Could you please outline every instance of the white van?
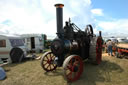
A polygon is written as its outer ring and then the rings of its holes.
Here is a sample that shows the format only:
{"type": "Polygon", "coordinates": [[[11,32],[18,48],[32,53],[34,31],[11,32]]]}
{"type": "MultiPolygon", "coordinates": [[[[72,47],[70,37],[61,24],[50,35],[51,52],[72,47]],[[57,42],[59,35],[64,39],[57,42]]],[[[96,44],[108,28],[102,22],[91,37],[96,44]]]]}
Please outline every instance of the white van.
{"type": "Polygon", "coordinates": [[[1,62],[5,62],[12,63],[13,61],[17,62],[16,61],[20,59],[18,58],[22,58],[21,57],[26,55],[26,47],[24,46],[24,42],[22,38],[20,36],[12,35],[0,35],[0,60],[1,62]],[[23,55],[19,54],[18,55],[19,51],[20,50],[23,55]]]}

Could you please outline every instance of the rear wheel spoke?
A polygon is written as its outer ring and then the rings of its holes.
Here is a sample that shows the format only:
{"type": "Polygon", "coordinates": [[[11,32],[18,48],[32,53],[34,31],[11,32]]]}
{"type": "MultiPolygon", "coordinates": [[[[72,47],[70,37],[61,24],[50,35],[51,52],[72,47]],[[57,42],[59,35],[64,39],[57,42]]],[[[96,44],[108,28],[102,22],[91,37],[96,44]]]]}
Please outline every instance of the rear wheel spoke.
{"type": "Polygon", "coordinates": [[[72,71],[69,71],[71,72],[67,75],[69,79],[72,79],[72,71]]]}

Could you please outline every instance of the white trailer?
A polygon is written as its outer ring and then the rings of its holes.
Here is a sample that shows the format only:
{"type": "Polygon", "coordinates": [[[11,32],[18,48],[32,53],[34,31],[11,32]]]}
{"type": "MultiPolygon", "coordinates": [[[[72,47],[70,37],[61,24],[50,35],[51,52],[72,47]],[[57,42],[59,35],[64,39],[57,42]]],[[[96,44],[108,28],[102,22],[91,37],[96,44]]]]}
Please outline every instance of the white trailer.
{"type": "Polygon", "coordinates": [[[43,34],[25,34],[21,35],[22,37],[23,39],[24,37],[25,45],[27,48],[28,53],[29,52],[34,52],[32,51],[36,52],[40,52],[43,51],[44,47],[44,39],[42,35],[43,34]]]}
{"type": "Polygon", "coordinates": [[[14,61],[16,62],[17,60],[23,56],[26,56],[26,47],[24,46],[24,42],[22,38],[20,36],[12,35],[6,35],[2,34],[4,35],[0,35],[0,62],[9,62],[10,63],[14,61]],[[14,49],[14,48],[19,49],[20,49],[21,52],[22,50],[23,55],[19,54],[20,55],[16,55],[14,54],[18,54],[19,51],[14,49]]]}

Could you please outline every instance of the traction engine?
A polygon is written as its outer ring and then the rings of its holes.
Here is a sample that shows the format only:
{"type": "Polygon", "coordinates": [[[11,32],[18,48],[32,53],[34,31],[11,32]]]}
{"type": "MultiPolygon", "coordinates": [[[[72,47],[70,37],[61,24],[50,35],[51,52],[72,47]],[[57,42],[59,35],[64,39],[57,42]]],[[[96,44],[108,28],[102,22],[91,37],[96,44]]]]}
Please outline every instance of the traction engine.
{"type": "Polygon", "coordinates": [[[101,63],[102,55],[102,40],[101,31],[99,31],[99,36],[96,36],[93,32],[93,28],[91,25],[87,25],[85,29],[85,31],[83,31],[79,28],[73,23],[72,24],[70,18],[69,21],[65,22],[65,26],[63,28],[63,4],[55,4],[56,9],[57,27],[57,38],[54,39],[51,44],[51,51],[49,51],[43,54],[41,61],[41,65],[44,70],[48,72],[55,70],[58,67],[63,67],[63,71],[64,77],[66,80],[71,82],[75,81],[79,79],[83,71],[83,62],[86,58],[87,59],[93,63],[95,64],[99,64],[101,63]]]}

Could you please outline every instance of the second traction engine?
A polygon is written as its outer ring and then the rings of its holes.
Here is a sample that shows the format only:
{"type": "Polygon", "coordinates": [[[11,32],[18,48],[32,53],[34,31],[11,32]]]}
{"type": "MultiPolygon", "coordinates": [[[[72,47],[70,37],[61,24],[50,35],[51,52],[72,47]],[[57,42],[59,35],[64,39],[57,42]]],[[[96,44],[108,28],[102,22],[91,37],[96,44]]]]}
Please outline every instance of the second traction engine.
{"type": "Polygon", "coordinates": [[[41,60],[41,65],[44,70],[48,72],[51,71],[55,70],[58,67],[64,66],[63,67],[64,78],[68,81],[70,81],[72,82],[79,79],[79,78],[83,71],[83,60],[87,59],[93,63],[96,64],[100,64],[102,55],[102,42],[101,31],[99,32],[99,36],[97,36],[93,33],[93,29],[91,25],[87,25],[85,29],[85,31],[83,31],[79,28],[73,23],[72,24],[70,18],[69,21],[65,22],[65,26],[63,28],[63,4],[56,4],[55,7],[56,7],[57,23],[57,38],[54,39],[51,44],[51,51],[46,52],[43,56],[41,60]]]}

